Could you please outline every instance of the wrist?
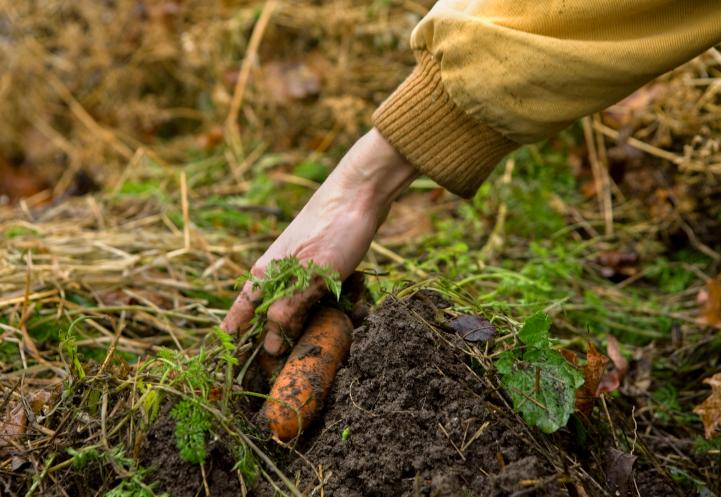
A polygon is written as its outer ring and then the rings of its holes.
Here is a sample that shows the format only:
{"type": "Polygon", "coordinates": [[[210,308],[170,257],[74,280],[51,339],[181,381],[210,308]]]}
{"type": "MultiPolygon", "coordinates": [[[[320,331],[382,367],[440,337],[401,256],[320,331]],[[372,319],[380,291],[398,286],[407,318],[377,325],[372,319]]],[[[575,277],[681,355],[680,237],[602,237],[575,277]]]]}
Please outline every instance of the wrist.
{"type": "Polygon", "coordinates": [[[403,192],[420,173],[417,169],[398,152],[374,127],[357,141],[338,166],[344,190],[354,192],[357,196],[356,200],[360,203],[359,207],[378,210],[383,218],[393,201],[403,192]]]}

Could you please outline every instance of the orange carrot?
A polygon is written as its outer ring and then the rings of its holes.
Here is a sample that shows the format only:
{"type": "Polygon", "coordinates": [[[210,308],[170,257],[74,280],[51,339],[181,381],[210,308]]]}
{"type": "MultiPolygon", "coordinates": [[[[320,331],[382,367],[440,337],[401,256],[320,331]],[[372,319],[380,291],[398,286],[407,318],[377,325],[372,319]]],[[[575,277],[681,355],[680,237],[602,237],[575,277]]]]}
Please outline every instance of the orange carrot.
{"type": "Polygon", "coordinates": [[[351,341],[352,325],[346,314],[338,309],[323,307],[314,314],[271,389],[270,398],[265,402],[263,413],[267,419],[269,428],[276,437],[283,441],[288,441],[296,436],[309,425],[329,391],[339,366],[349,353],[351,341]]]}

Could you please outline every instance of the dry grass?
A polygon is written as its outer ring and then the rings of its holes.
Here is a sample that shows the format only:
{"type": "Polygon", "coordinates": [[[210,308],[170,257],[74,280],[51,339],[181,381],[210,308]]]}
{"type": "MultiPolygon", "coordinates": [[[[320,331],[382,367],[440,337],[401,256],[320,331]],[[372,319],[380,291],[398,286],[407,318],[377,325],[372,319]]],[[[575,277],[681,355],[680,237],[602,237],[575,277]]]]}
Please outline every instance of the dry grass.
{"type": "MultiPolygon", "coordinates": [[[[20,167],[48,177],[54,187],[14,206],[0,206],[0,380],[3,408],[21,405],[27,414],[25,436],[5,440],[13,450],[0,449],[0,480],[31,488],[32,474],[41,475],[33,491],[37,496],[74,477],[64,449],[72,446],[126,446],[135,457],[146,420],[136,382],[157,383],[134,366],[166,346],[191,357],[225,312],[235,292],[235,282],[277,234],[316,184],[314,179],[295,174],[294,166],[305,161],[328,168],[368,124],[371,112],[409,71],[414,59],[407,48],[408,33],[432,1],[277,1],[254,48],[250,44],[266,2],[218,0],[208,2],[160,0],[0,2],[0,65],[11,68],[0,76],[0,166],[20,167]],[[70,384],[74,394],[35,412],[21,400],[41,388],[55,395],[70,384]],[[87,366],[85,381],[79,382],[71,359],[61,351],[69,328],[87,366]],[[86,171],[99,183],[101,192],[78,198],[66,195],[77,182],[78,171],[86,171]],[[240,102],[237,136],[224,128],[234,97],[240,102]],[[13,466],[22,462],[34,469],[17,476],[13,466]],[[242,219],[215,216],[240,211],[242,219]]],[[[685,404],[701,399],[700,377],[711,365],[701,359],[712,338],[697,322],[696,296],[707,280],[718,272],[721,222],[721,157],[718,115],[721,57],[713,50],[646,89],[625,106],[588,121],[585,140],[567,160],[577,168],[577,179],[592,183],[581,205],[553,204],[567,221],[568,238],[587,241],[587,260],[624,246],[646,247],[653,258],[687,245],[711,259],[705,273],[691,263],[696,279],[682,293],[660,296],[660,307],[637,309],[649,319],[675,319],[692,342],[675,353],[670,340],[654,352],[671,356],[671,367],[696,361],[687,371],[697,385],[682,393],[685,404]]],[[[529,260],[528,242],[502,225],[495,213],[513,209],[499,196],[475,228],[494,229],[494,242],[468,243],[480,266],[529,260]]],[[[366,266],[405,283],[427,278],[429,272],[411,261],[424,254],[415,236],[411,242],[390,249],[376,243],[366,266]]],[[[574,282],[575,300],[549,308],[577,344],[586,327],[565,312],[595,311],[583,301],[584,282],[574,282]]],[[[643,271],[625,283],[594,288],[615,313],[632,307],[626,289],[642,279],[643,271]]],[[[463,288],[463,298],[496,291],[497,280],[475,282],[463,288]]],[[[653,437],[669,436],[655,429],[655,408],[646,407],[635,413],[653,437]]],[[[458,220],[464,214],[462,204],[447,196],[433,206],[458,220]]],[[[678,456],[675,441],[663,460],[694,471],[689,455],[678,456]]],[[[442,238],[444,227],[429,222],[429,237],[442,238]]],[[[113,461],[110,482],[128,472],[113,461]]],[[[613,331],[633,328],[614,315],[613,331]]],[[[690,437],[693,432],[684,425],[675,434],[690,437]]],[[[493,186],[502,193],[507,186],[501,177],[493,186]]]]}

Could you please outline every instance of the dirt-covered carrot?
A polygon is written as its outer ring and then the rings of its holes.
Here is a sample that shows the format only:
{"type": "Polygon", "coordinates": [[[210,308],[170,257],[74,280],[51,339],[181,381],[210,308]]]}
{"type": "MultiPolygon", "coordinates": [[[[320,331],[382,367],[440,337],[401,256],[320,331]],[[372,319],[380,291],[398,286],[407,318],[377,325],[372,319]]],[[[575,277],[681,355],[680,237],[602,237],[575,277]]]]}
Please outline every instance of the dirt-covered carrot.
{"type": "Polygon", "coordinates": [[[320,307],[311,318],[301,338],[294,348],[272,387],[269,398],[264,405],[263,412],[268,421],[269,428],[280,440],[287,441],[298,435],[312,420],[329,391],[339,366],[348,354],[351,342],[352,326],[350,319],[340,310],[328,307],[320,307]]]}

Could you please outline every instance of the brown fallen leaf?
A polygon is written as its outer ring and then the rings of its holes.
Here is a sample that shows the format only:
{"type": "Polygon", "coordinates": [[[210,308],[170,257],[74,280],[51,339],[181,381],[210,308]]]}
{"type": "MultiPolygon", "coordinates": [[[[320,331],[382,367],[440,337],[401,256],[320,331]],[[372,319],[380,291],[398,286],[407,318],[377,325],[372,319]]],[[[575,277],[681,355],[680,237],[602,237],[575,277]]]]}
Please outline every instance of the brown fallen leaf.
{"type": "Polygon", "coordinates": [[[559,351],[566,361],[573,365],[573,366],[577,366],[578,362],[578,357],[576,353],[574,351],[566,349],[560,349],[559,351]]]}
{"type": "Polygon", "coordinates": [[[598,352],[593,343],[589,342],[587,349],[587,361],[583,369],[584,377],[584,383],[576,392],[576,407],[581,413],[590,414],[592,409],[594,399],[598,396],[597,392],[601,380],[606,372],[606,368],[609,361],[608,357],[598,352]]]}
{"type": "Polygon", "coordinates": [[[703,305],[700,320],[701,323],[708,326],[721,326],[721,276],[709,280],[704,290],[704,294],[700,295],[699,301],[703,305]]]}
{"type": "Polygon", "coordinates": [[[21,401],[15,401],[9,405],[0,422],[0,456],[12,455],[11,460],[11,469],[16,470],[26,463],[26,459],[13,454],[13,449],[21,447],[21,438],[26,432],[29,419],[33,421],[35,416],[40,414],[45,406],[51,399],[53,395],[52,393],[44,390],[40,390],[28,394],[25,398],[25,402],[21,401]],[[26,405],[30,408],[30,412],[27,411],[26,405]]]}
{"type": "Polygon", "coordinates": [[[620,345],[617,339],[612,335],[607,335],[607,354],[613,365],[612,369],[605,374],[601,380],[596,391],[596,395],[614,391],[619,389],[621,384],[627,373],[629,365],[627,360],[620,351],[620,345]]]}
{"type": "Polygon", "coordinates": [[[24,198],[30,197],[48,188],[48,182],[40,175],[26,167],[22,167],[16,168],[0,160],[0,205],[4,203],[14,204],[24,198]]]}
{"type": "Polygon", "coordinates": [[[717,436],[721,434],[721,373],[718,373],[706,379],[703,382],[710,385],[712,390],[708,398],[702,403],[695,407],[693,412],[700,416],[704,426],[705,436],[708,439],[717,436]]]}
{"type": "Polygon", "coordinates": [[[378,230],[378,241],[383,245],[392,247],[412,243],[433,232],[432,216],[434,204],[430,192],[419,192],[406,195],[393,204],[384,224],[378,230]]]}
{"type": "Polygon", "coordinates": [[[597,256],[596,261],[599,265],[602,276],[609,278],[619,275],[622,276],[631,276],[638,273],[638,267],[639,257],[637,253],[632,250],[614,250],[601,253],[597,256]]]}
{"type": "Polygon", "coordinates": [[[637,458],[637,456],[623,452],[612,447],[608,452],[607,456],[606,471],[606,477],[609,489],[613,495],[620,496],[629,496],[632,488],[633,482],[632,478],[633,474],[633,466],[637,458]]]}

